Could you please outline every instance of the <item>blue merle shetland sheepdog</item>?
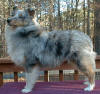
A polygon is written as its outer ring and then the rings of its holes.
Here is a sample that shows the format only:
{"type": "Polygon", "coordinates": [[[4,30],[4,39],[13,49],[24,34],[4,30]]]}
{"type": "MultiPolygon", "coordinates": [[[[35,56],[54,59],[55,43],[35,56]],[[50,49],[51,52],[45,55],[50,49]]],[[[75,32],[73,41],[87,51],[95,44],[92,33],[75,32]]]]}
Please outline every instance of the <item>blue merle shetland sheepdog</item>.
{"type": "Polygon", "coordinates": [[[89,86],[84,89],[86,91],[91,91],[94,89],[95,85],[95,67],[96,69],[95,62],[96,54],[93,50],[93,45],[91,39],[87,35],[82,32],[74,30],[70,31],[57,31],[45,32],[35,19],[35,10],[31,8],[30,8],[23,10],[18,10],[17,6],[16,8],[13,9],[12,17],[11,17],[7,19],[7,24],[6,29],[5,36],[7,43],[8,53],[13,61],[18,65],[24,67],[26,72],[26,85],[22,91],[23,93],[27,93],[32,91],[32,89],[34,86],[39,74],[40,68],[53,68],[58,66],[62,64],[62,62],[66,60],[70,63],[73,63],[83,74],[87,76],[88,80],[88,81],[84,83],[88,85],[89,86]]]}

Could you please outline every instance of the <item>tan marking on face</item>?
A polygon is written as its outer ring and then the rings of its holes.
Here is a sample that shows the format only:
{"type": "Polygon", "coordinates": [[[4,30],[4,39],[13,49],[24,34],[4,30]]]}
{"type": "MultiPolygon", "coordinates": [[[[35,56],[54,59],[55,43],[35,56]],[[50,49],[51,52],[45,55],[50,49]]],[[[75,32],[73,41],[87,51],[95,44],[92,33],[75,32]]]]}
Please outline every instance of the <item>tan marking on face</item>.
{"type": "Polygon", "coordinates": [[[23,16],[21,12],[18,16],[21,17],[23,16]]]}

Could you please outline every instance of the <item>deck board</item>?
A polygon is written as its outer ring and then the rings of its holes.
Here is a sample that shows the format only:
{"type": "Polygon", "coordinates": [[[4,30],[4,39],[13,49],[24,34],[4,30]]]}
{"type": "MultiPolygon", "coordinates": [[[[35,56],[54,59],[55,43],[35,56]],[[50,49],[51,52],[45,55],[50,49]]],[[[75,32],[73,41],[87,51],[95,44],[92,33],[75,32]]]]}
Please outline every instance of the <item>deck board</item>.
{"type": "MultiPolygon", "coordinates": [[[[87,92],[83,91],[83,87],[84,88],[87,86],[83,84],[83,81],[78,81],[72,80],[74,81],[69,80],[71,81],[61,82],[37,82],[32,92],[28,93],[29,94],[100,94],[100,81],[96,81],[96,85],[95,89],[91,92],[87,92]]],[[[23,94],[20,92],[23,87],[24,87],[25,83],[23,82],[18,82],[20,83],[16,82],[9,82],[11,83],[7,83],[3,85],[0,89],[0,94],[23,94]]]]}

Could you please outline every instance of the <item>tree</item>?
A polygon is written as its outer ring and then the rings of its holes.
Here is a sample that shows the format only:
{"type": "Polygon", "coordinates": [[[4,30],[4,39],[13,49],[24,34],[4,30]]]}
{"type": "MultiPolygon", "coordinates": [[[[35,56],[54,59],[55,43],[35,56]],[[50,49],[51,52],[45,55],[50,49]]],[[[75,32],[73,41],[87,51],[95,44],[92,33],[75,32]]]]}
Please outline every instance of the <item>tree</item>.
{"type": "Polygon", "coordinates": [[[95,32],[94,37],[95,35],[94,39],[95,45],[95,50],[100,56],[100,0],[95,0],[95,14],[94,12],[95,18],[95,32]]]}
{"type": "Polygon", "coordinates": [[[88,15],[87,19],[88,17],[87,22],[87,33],[90,37],[90,0],[87,0],[88,4],[88,10],[87,17],[88,15]]]}
{"type": "Polygon", "coordinates": [[[61,19],[60,6],[60,0],[58,0],[58,28],[59,30],[62,29],[62,24],[61,19]]]}

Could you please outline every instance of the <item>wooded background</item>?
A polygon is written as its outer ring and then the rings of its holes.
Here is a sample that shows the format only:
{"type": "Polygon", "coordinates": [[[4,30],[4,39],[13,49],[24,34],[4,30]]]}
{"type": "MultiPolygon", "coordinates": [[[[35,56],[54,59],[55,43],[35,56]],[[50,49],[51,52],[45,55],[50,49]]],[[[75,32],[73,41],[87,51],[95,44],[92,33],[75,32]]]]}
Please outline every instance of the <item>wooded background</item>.
{"type": "Polygon", "coordinates": [[[46,31],[57,30],[80,30],[80,31],[85,33],[89,35],[93,41],[94,46],[94,50],[99,54],[100,54],[100,0],[0,0],[0,57],[6,57],[7,55],[6,51],[7,52],[5,39],[4,37],[6,22],[6,20],[11,14],[13,6],[15,6],[17,4],[20,9],[24,9],[28,7],[32,7],[36,10],[36,14],[37,20],[40,24],[40,25],[44,27],[46,31]]]}

